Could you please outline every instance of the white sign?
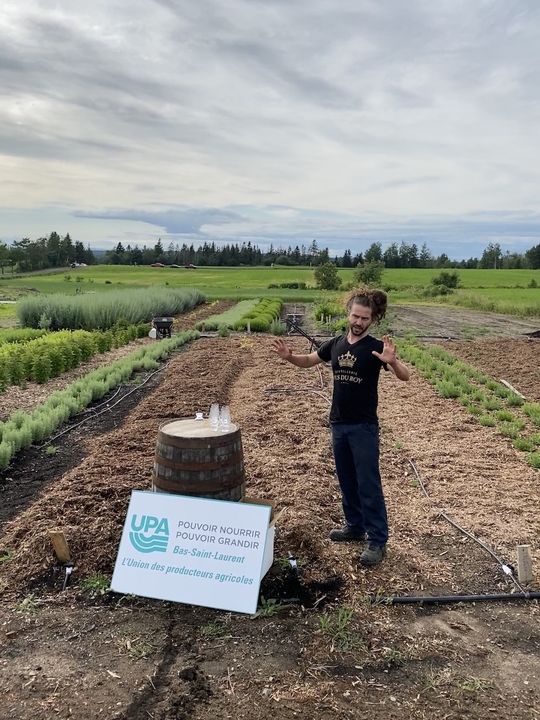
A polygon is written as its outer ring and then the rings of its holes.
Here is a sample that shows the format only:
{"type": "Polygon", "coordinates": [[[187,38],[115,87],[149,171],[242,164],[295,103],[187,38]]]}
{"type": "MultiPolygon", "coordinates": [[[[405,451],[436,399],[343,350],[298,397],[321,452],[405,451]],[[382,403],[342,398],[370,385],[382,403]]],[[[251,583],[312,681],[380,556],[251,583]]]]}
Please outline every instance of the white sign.
{"type": "Polygon", "coordinates": [[[271,510],[270,506],[133,490],[127,514],[110,588],[118,592],[239,612],[252,613],[256,611],[264,560],[268,562],[268,555],[265,551],[271,510]]]}

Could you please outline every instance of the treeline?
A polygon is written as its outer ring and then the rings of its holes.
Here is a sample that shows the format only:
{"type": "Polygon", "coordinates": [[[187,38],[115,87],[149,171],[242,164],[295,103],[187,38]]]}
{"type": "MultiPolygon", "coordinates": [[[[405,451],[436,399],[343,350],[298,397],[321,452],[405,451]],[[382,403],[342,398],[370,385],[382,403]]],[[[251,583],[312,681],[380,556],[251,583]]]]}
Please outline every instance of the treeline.
{"type": "Polygon", "coordinates": [[[62,238],[57,232],[53,232],[47,237],[42,237],[33,241],[27,238],[15,242],[9,246],[0,241],[0,267],[3,275],[5,267],[10,267],[12,271],[27,272],[67,266],[73,263],[96,264],[96,257],[89,247],[85,248],[82,242],[72,240],[69,233],[62,238]]]}
{"type": "Polygon", "coordinates": [[[23,272],[66,266],[75,263],[95,264],[96,262],[120,265],[149,265],[155,263],[186,266],[259,266],[263,265],[306,266],[319,266],[330,262],[338,267],[353,268],[366,263],[377,262],[383,263],[386,268],[503,268],[507,269],[540,268],[540,244],[522,253],[503,252],[498,243],[489,243],[479,258],[475,257],[459,261],[450,259],[446,253],[438,255],[432,254],[425,243],[420,247],[414,243],[391,243],[384,251],[380,242],[372,243],[365,251],[354,254],[348,249],[341,255],[330,255],[328,248],[320,248],[315,240],[308,246],[300,245],[285,248],[272,246],[264,250],[250,242],[221,245],[205,242],[200,246],[172,243],[165,248],[160,239],[153,247],[117,244],[115,248],[100,254],[98,260],[91,249],[79,241],[73,242],[69,234],[62,238],[55,232],[31,242],[28,237],[9,246],[0,241],[0,266],[3,274],[5,266],[23,272]]]}
{"type": "Polygon", "coordinates": [[[170,243],[165,250],[160,239],[154,247],[123,246],[120,242],[114,250],[107,251],[100,261],[109,264],[136,265],[148,265],[153,263],[205,266],[259,266],[263,265],[304,266],[316,266],[331,262],[338,267],[351,268],[370,262],[382,262],[386,268],[501,268],[509,269],[540,268],[540,244],[523,253],[503,253],[498,243],[489,243],[480,258],[472,257],[466,260],[451,260],[445,252],[437,256],[432,254],[425,243],[419,248],[415,243],[393,243],[384,250],[380,242],[372,243],[364,253],[353,254],[348,249],[341,255],[330,256],[328,248],[320,249],[314,240],[310,246],[281,247],[275,248],[271,245],[265,252],[251,243],[218,245],[206,242],[199,246],[170,243]]]}
{"type": "Polygon", "coordinates": [[[465,260],[452,260],[444,253],[438,256],[433,256],[424,243],[419,251],[417,244],[401,242],[401,244],[393,243],[383,251],[381,243],[373,243],[365,254],[365,262],[382,262],[386,268],[458,268],[513,269],[540,268],[540,244],[521,254],[507,251],[503,253],[499,243],[489,243],[483,252],[480,258],[472,257],[465,260]]]}

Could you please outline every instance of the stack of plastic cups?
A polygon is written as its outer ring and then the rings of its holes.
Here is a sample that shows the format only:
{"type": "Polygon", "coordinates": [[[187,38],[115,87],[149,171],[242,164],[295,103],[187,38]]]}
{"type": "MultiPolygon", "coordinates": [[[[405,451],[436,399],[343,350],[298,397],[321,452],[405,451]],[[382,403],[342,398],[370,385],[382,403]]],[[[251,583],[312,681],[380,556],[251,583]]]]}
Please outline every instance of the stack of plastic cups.
{"type": "Polygon", "coordinates": [[[213,403],[210,408],[209,415],[209,420],[210,426],[213,431],[218,431],[227,432],[230,430],[231,420],[230,407],[226,405],[220,407],[218,403],[213,403]]]}
{"type": "Polygon", "coordinates": [[[210,408],[209,415],[209,420],[210,426],[213,431],[217,431],[219,426],[220,409],[218,403],[213,403],[210,408]]]}
{"type": "Polygon", "coordinates": [[[225,405],[220,408],[218,424],[218,428],[224,432],[228,432],[230,428],[231,418],[230,413],[230,409],[228,405],[225,405]]]}

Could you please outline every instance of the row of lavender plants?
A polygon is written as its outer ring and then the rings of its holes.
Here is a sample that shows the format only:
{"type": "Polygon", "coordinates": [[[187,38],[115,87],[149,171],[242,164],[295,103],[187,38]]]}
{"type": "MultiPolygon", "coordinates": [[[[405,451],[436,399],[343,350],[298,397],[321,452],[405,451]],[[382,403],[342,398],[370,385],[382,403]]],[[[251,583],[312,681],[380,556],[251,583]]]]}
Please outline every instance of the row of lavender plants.
{"type": "Polygon", "coordinates": [[[455,400],[474,416],[479,424],[496,429],[500,435],[509,439],[515,449],[527,453],[527,461],[533,468],[540,468],[540,403],[524,401],[522,397],[512,390],[481,371],[457,358],[440,346],[421,345],[410,341],[400,341],[399,346],[400,353],[404,360],[415,365],[424,378],[430,382],[440,396],[455,400]]]}
{"type": "Polygon", "coordinates": [[[198,290],[190,288],[176,289],[155,287],[129,290],[113,291],[101,294],[87,294],[75,296],[65,295],[53,295],[25,298],[17,304],[17,313],[20,324],[25,327],[58,330],[64,329],[107,330],[121,321],[133,324],[148,322],[155,316],[168,316],[184,313],[206,300],[205,295],[198,290]]]}

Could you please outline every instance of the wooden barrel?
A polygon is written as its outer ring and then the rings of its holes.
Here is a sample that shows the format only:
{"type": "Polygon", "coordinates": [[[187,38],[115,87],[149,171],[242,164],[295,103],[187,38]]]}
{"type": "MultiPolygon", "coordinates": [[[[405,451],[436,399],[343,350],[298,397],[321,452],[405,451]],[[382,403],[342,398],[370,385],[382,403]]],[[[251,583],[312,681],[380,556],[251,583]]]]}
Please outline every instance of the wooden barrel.
{"type": "Polygon", "coordinates": [[[245,496],[245,480],[243,454],[240,429],[232,423],[227,431],[212,430],[208,420],[196,420],[189,418],[166,423],[159,428],[156,449],[153,476],[153,490],[157,491],[225,500],[240,501],[245,496]]]}

